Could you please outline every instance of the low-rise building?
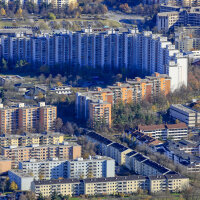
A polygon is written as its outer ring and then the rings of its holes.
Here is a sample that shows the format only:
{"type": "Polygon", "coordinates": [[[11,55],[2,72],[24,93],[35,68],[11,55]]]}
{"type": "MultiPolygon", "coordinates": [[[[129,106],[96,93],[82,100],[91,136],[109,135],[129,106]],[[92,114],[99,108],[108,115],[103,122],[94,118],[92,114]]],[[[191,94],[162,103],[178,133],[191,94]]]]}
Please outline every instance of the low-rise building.
{"type": "Polygon", "coordinates": [[[93,196],[96,195],[112,195],[118,193],[130,194],[139,192],[137,190],[145,190],[151,193],[162,192],[167,190],[173,192],[179,192],[183,190],[189,186],[189,178],[184,177],[179,174],[169,174],[171,175],[159,176],[149,176],[151,177],[137,175],[125,176],[105,178],[100,178],[82,179],[84,180],[76,179],[50,180],[48,181],[36,181],[32,182],[31,190],[35,193],[37,197],[41,194],[45,197],[49,196],[55,192],[62,195],[77,196],[82,195],[80,194],[93,196]]]}
{"type": "Polygon", "coordinates": [[[139,153],[137,153],[134,151],[126,155],[126,161],[125,165],[129,170],[133,171],[138,174],[140,175],[149,176],[165,175],[166,174],[171,173],[173,172],[169,169],[153,161],[152,161],[147,157],[139,153]]]}
{"type": "Polygon", "coordinates": [[[196,156],[192,154],[185,152],[187,151],[183,149],[181,144],[180,142],[178,143],[173,141],[169,141],[154,148],[156,151],[161,152],[174,162],[176,164],[180,164],[187,172],[192,173],[200,172],[200,160],[199,156],[196,156]]]}
{"type": "Polygon", "coordinates": [[[117,143],[112,143],[110,146],[109,144],[108,151],[107,157],[108,156],[114,159],[116,162],[117,163],[120,165],[126,164],[125,163],[125,158],[126,154],[132,151],[133,150],[129,148],[124,146],[124,145],[117,143]]]}
{"type": "Polygon", "coordinates": [[[131,136],[131,140],[135,142],[140,145],[141,144],[147,145],[150,146],[158,145],[163,143],[164,142],[158,139],[156,139],[151,136],[144,134],[142,132],[135,130],[137,131],[127,131],[127,136],[129,137],[130,134],[131,136]]]}
{"type": "Polygon", "coordinates": [[[51,89],[50,92],[58,94],[61,94],[68,95],[72,93],[71,91],[71,87],[62,85],[63,86],[56,86],[51,89]]]}
{"type": "Polygon", "coordinates": [[[116,162],[117,164],[121,165],[125,163],[125,155],[130,152],[133,151],[129,148],[124,146],[124,145],[117,143],[114,142],[102,136],[101,135],[94,132],[90,132],[86,134],[86,136],[88,140],[97,144],[101,147],[100,148],[102,155],[107,156],[113,158],[116,162]]]}
{"type": "Polygon", "coordinates": [[[66,161],[66,177],[69,178],[83,178],[81,179],[89,178],[93,178],[110,177],[114,177],[115,175],[115,160],[108,157],[102,156],[97,156],[91,157],[90,155],[89,159],[87,159],[79,158],[74,160],[66,161]]]}
{"type": "Polygon", "coordinates": [[[24,78],[18,75],[0,75],[0,85],[2,86],[6,84],[15,83],[16,83],[24,81],[24,78]]]}
{"type": "Polygon", "coordinates": [[[164,140],[171,139],[176,140],[180,140],[188,137],[188,128],[186,124],[184,123],[180,123],[176,124],[171,124],[149,125],[144,125],[146,126],[140,125],[138,126],[138,130],[142,133],[151,137],[155,139],[160,139],[164,140]]]}
{"type": "Polygon", "coordinates": [[[170,106],[170,115],[173,119],[177,119],[187,124],[189,128],[190,127],[194,127],[200,124],[200,112],[185,105],[178,104],[174,104],[170,106]]]}
{"type": "Polygon", "coordinates": [[[26,191],[30,191],[31,189],[31,185],[34,179],[34,177],[29,173],[25,173],[21,170],[9,170],[8,173],[10,183],[14,182],[13,181],[17,184],[18,188],[18,190],[26,191]]]}

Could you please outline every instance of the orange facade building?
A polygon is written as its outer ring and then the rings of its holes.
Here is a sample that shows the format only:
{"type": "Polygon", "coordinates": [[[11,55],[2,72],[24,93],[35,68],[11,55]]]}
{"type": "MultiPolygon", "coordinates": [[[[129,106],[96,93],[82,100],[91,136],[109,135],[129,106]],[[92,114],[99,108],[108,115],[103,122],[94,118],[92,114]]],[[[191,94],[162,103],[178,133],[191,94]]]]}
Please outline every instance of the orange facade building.
{"type": "Polygon", "coordinates": [[[156,73],[151,76],[146,76],[144,80],[138,77],[134,79],[128,80],[124,83],[117,82],[117,83],[104,89],[99,87],[96,88],[96,90],[83,93],[76,93],[76,114],[77,118],[83,120],[88,121],[88,119],[93,126],[95,122],[106,122],[110,128],[111,126],[111,111],[112,105],[120,102],[125,103],[138,102],[144,100],[149,100],[156,96],[160,94],[166,95],[170,93],[170,88],[171,80],[168,75],[156,73]]]}
{"type": "Polygon", "coordinates": [[[25,106],[23,102],[17,105],[19,106],[8,107],[4,107],[1,103],[0,110],[0,132],[3,133],[12,133],[16,131],[18,129],[20,129],[24,131],[35,131],[39,129],[42,130],[48,131],[53,129],[55,120],[56,120],[57,116],[57,107],[55,106],[45,105],[45,103],[44,102],[40,102],[38,106],[25,106]]]}

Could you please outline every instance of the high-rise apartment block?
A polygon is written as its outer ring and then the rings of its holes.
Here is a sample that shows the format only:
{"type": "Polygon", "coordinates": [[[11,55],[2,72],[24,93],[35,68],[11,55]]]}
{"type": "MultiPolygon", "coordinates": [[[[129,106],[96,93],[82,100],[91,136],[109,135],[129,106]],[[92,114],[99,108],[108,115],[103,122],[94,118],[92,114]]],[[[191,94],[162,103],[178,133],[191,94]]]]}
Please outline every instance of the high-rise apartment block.
{"type": "Polygon", "coordinates": [[[81,157],[81,146],[78,145],[73,143],[66,143],[59,145],[39,145],[41,146],[35,145],[24,147],[0,147],[1,155],[12,160],[12,167],[17,167],[19,162],[22,161],[29,161],[31,158],[39,160],[46,160],[54,158],[59,158],[68,160],[69,159],[75,159],[81,157]]]}
{"type": "Polygon", "coordinates": [[[112,86],[108,86],[107,88],[103,89],[99,87],[96,90],[83,93],[76,93],[76,115],[78,119],[89,121],[94,126],[96,122],[105,123],[111,127],[111,111],[112,105],[120,102],[125,103],[138,102],[146,99],[150,99],[154,96],[161,94],[166,95],[170,92],[171,80],[168,75],[156,73],[152,76],[146,76],[145,79],[137,78],[125,81],[127,83],[122,83],[118,82],[112,86]]]}
{"type": "Polygon", "coordinates": [[[187,71],[188,59],[181,53],[175,49],[175,46],[160,34],[153,34],[149,31],[147,31],[140,33],[136,30],[130,30],[126,32],[122,32],[113,30],[109,30],[106,32],[96,32],[91,29],[87,29],[77,32],[68,32],[57,34],[45,34],[32,37],[20,36],[13,37],[5,35],[1,36],[1,46],[2,52],[1,56],[6,60],[10,60],[14,62],[18,60],[24,60],[36,66],[41,65],[55,66],[56,64],[63,65],[78,66],[101,67],[99,68],[116,69],[125,68],[137,71],[142,71],[144,74],[149,75],[155,72],[162,74],[168,74],[172,79],[171,89],[174,90],[179,88],[183,85],[187,86],[187,71]]]}
{"type": "Polygon", "coordinates": [[[0,104],[0,132],[3,133],[11,133],[17,130],[18,129],[20,129],[24,131],[29,131],[42,130],[49,131],[53,129],[54,127],[54,123],[57,117],[57,107],[55,106],[47,105],[46,106],[44,102],[40,102],[38,106],[23,105],[25,103],[21,103],[17,106],[11,106],[7,107],[2,105],[4,104],[0,104]]]}
{"type": "Polygon", "coordinates": [[[36,134],[24,133],[21,135],[16,135],[4,134],[0,135],[0,147],[18,147],[22,146],[41,145],[45,145],[60,144],[64,142],[64,135],[60,133],[52,132],[45,132],[41,134],[36,134]]]}

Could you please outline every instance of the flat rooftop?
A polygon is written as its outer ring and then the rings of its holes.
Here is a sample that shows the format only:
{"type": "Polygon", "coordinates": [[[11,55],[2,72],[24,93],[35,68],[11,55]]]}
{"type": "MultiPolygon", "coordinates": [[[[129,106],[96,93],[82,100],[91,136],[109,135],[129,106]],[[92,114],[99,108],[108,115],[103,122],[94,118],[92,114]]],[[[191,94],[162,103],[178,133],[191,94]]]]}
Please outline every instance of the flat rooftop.
{"type": "Polygon", "coordinates": [[[173,104],[169,107],[172,108],[173,108],[173,107],[181,110],[188,113],[195,113],[199,111],[194,110],[194,109],[189,107],[185,105],[179,104],[173,104]]]}

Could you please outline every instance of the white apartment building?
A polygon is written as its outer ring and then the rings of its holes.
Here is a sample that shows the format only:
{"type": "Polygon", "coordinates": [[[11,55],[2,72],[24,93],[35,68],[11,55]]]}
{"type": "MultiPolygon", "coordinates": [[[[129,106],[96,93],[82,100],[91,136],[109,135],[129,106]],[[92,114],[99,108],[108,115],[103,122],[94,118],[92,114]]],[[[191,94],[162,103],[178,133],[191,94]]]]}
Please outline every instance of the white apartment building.
{"type": "Polygon", "coordinates": [[[97,156],[91,157],[90,155],[89,159],[77,158],[79,159],[68,161],[66,163],[66,167],[67,171],[66,172],[66,177],[69,178],[75,178],[79,179],[92,178],[111,177],[115,177],[115,160],[111,158],[104,156],[97,156]]]}
{"type": "Polygon", "coordinates": [[[180,123],[176,124],[169,124],[163,125],[165,124],[157,125],[149,125],[145,126],[139,125],[138,128],[139,131],[146,135],[148,135],[153,138],[155,139],[159,139],[161,138],[164,140],[171,139],[176,140],[180,140],[188,137],[188,128],[186,124],[184,123],[180,123]]]}
{"type": "Polygon", "coordinates": [[[168,5],[166,6],[162,6],[161,9],[160,13],[157,14],[157,20],[156,22],[158,31],[163,31],[167,32],[170,28],[173,28],[179,26],[184,26],[188,25],[193,26],[199,26],[200,24],[200,11],[199,7],[191,7],[187,9],[181,9],[183,8],[177,9],[179,8],[168,6],[168,5]]]}
{"type": "Polygon", "coordinates": [[[175,119],[177,119],[185,123],[190,127],[194,127],[199,124],[200,124],[200,112],[197,111],[191,108],[184,105],[179,104],[175,104],[170,106],[170,116],[175,119]]]}
{"type": "Polygon", "coordinates": [[[12,183],[14,181],[17,185],[18,186],[18,190],[26,191],[30,191],[31,189],[31,183],[33,182],[34,178],[30,173],[30,172],[25,173],[21,170],[15,170],[13,169],[8,171],[9,182],[12,183]]]}
{"type": "Polygon", "coordinates": [[[42,65],[54,66],[54,65],[58,64],[62,67],[66,64],[73,66],[84,66],[108,68],[110,69],[115,68],[117,69],[125,67],[134,70],[142,71],[145,75],[150,75],[155,72],[167,74],[171,77],[172,84],[171,89],[173,91],[183,85],[187,86],[187,57],[184,57],[166,38],[159,34],[153,34],[148,30],[138,34],[137,30],[130,30],[127,32],[121,32],[113,30],[109,30],[106,32],[93,32],[92,29],[87,29],[79,32],[70,32],[68,31],[64,33],[54,34],[46,34],[34,37],[15,37],[1,36],[2,57],[7,60],[11,60],[16,61],[21,59],[34,64],[36,67],[42,65]]]}
{"type": "Polygon", "coordinates": [[[41,180],[39,179],[45,180],[56,179],[66,177],[65,174],[66,160],[55,158],[51,160],[44,160],[46,161],[41,160],[31,159],[29,161],[19,162],[19,169],[23,171],[25,173],[31,172],[31,173],[34,177],[35,180],[41,180]]]}

